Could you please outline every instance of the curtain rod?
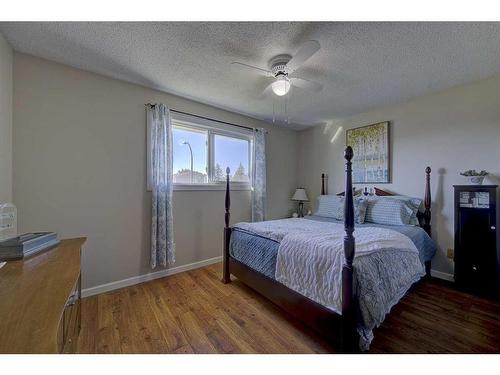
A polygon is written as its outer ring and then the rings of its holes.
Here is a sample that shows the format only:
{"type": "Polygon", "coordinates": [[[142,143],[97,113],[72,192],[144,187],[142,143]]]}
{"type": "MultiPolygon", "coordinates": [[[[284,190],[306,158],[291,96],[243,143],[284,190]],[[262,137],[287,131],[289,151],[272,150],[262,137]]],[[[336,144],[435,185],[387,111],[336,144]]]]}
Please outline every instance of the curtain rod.
{"type": "MultiPolygon", "coordinates": [[[[237,127],[247,129],[247,130],[258,131],[258,129],[251,127],[236,124],[211,118],[194,114],[186,112],[173,109],[170,109],[171,112],[176,112],[174,113],[182,114],[195,117],[202,119],[213,121],[237,127]]],[[[150,106],[150,107],[154,106],[154,104],[148,103],[146,103],[145,106],[150,106]]]]}

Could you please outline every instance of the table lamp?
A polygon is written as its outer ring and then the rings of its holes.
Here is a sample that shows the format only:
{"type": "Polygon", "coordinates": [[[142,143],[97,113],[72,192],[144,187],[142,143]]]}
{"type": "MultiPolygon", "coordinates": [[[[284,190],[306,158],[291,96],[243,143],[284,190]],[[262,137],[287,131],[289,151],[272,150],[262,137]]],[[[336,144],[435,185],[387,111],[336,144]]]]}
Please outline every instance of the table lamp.
{"type": "Polygon", "coordinates": [[[298,201],[299,202],[298,209],[298,217],[304,217],[303,212],[303,205],[305,201],[309,201],[308,197],[304,188],[297,188],[292,198],[290,198],[294,201],[298,201]]]}

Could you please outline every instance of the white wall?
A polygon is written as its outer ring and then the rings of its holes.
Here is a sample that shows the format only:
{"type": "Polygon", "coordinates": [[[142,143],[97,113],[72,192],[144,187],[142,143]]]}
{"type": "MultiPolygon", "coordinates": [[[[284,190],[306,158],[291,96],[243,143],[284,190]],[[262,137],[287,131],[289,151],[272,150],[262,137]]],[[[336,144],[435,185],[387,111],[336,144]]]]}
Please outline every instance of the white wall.
{"type": "MultiPolygon", "coordinates": [[[[19,230],[23,232],[41,230],[57,231],[61,238],[80,236],[89,237],[83,253],[83,284],[85,288],[150,272],[149,266],[150,194],[146,192],[146,131],[144,102],[162,102],[175,109],[244,125],[268,128],[267,151],[269,218],[277,218],[290,214],[293,204],[289,199],[296,186],[296,132],[270,126],[266,123],[143,87],[123,82],[19,53],[14,53],[14,200],[18,208],[19,230]]],[[[221,255],[224,202],[224,191],[181,192],[174,193],[174,227],[177,250],[175,267],[221,255]]],[[[250,192],[232,192],[232,222],[250,220],[250,192]]]]}
{"type": "Polygon", "coordinates": [[[0,203],[8,202],[12,202],[12,107],[13,85],[13,51],[9,44],[5,41],[4,37],[0,33],[0,203]]]}
{"type": "Polygon", "coordinates": [[[344,119],[335,120],[327,125],[318,126],[299,133],[298,184],[305,186],[313,201],[320,191],[320,176],[322,172],[329,174],[329,193],[344,191],[344,167],[343,150],[345,146],[345,129],[385,121],[391,121],[392,173],[392,183],[381,187],[395,192],[423,198],[424,188],[424,169],[428,164],[433,170],[431,180],[433,206],[432,211],[433,236],[437,241],[440,250],[433,261],[433,269],[447,273],[453,273],[453,261],[445,256],[447,248],[453,248],[454,234],[454,219],[453,184],[461,184],[465,182],[458,172],[468,169],[485,169],[494,175],[484,183],[499,183],[500,176],[500,75],[490,79],[450,89],[436,94],[424,96],[402,104],[379,109],[344,119]],[[336,139],[332,141],[333,136],[341,125],[342,130],[336,139]]]}

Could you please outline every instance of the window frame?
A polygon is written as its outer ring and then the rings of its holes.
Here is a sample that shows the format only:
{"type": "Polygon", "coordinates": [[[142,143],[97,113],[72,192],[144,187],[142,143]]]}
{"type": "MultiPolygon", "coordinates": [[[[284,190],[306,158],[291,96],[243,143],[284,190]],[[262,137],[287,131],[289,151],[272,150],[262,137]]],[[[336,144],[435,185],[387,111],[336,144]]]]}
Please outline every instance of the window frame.
{"type": "MultiPolygon", "coordinates": [[[[198,191],[225,190],[226,185],[225,181],[215,182],[212,181],[215,167],[215,135],[248,141],[249,178],[249,182],[231,182],[231,190],[253,190],[253,178],[254,162],[253,158],[254,140],[254,134],[252,129],[245,129],[211,120],[185,114],[175,113],[171,112],[171,117],[172,127],[176,127],[190,129],[207,132],[207,165],[208,183],[187,184],[181,183],[173,183],[173,191],[198,191]]],[[[149,160],[148,165],[148,190],[151,190],[151,181],[149,177],[151,174],[151,165],[149,160]]],[[[150,158],[150,147],[148,147],[148,158],[150,158]]],[[[150,129],[148,129],[148,141],[150,138],[150,129]]],[[[225,166],[222,167],[225,175],[225,166]]]]}

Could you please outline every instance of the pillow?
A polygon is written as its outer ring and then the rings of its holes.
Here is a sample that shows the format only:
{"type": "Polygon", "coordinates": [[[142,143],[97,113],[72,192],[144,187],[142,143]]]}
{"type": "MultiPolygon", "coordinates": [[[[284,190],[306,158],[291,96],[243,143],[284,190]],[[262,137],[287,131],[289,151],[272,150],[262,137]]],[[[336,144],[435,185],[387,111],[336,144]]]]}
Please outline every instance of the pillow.
{"type": "MultiPolygon", "coordinates": [[[[400,200],[404,201],[422,211],[423,211],[423,200],[419,198],[410,197],[408,196],[399,195],[395,195],[393,196],[383,196],[383,198],[394,199],[400,200]]],[[[376,198],[380,198],[382,197],[378,197],[376,198]]]]}
{"type": "Polygon", "coordinates": [[[315,215],[324,217],[328,217],[337,219],[339,217],[343,218],[343,197],[334,195],[320,195],[318,198],[318,208],[315,215]]]}
{"type": "Polygon", "coordinates": [[[414,225],[415,221],[419,222],[416,217],[418,210],[417,202],[415,199],[406,197],[402,198],[395,198],[395,196],[389,197],[383,196],[385,197],[372,197],[366,198],[368,205],[367,205],[365,221],[379,224],[392,225],[414,225]]]}
{"type": "MultiPolygon", "coordinates": [[[[333,218],[339,220],[344,220],[344,205],[345,199],[343,196],[329,195],[322,195],[318,197],[318,209],[314,215],[325,217],[333,218]]],[[[368,203],[366,200],[360,199],[354,199],[354,209],[355,219],[356,223],[361,224],[365,221],[365,216],[368,203]]]]}
{"type": "Polygon", "coordinates": [[[420,226],[417,216],[418,211],[424,212],[424,209],[423,200],[419,198],[410,197],[406,196],[398,195],[400,196],[385,196],[385,198],[389,198],[401,200],[406,202],[410,205],[416,209],[414,214],[410,220],[409,224],[411,225],[420,226]]]}
{"type": "MultiPolygon", "coordinates": [[[[359,198],[355,198],[354,201],[354,208],[355,222],[359,224],[363,224],[365,222],[367,206],[368,206],[368,202],[366,200],[359,198]]],[[[344,218],[342,215],[342,219],[344,218]]]]}

